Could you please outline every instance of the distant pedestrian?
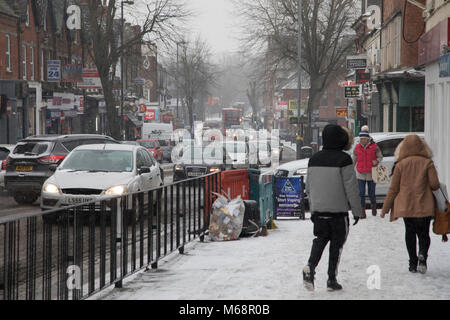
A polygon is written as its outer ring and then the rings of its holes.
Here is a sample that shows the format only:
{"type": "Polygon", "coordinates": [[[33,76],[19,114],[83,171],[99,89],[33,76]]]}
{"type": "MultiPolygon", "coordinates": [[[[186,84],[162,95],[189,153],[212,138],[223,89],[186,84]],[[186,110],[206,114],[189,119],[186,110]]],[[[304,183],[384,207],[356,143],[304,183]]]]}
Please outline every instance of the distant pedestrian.
{"type": "Polygon", "coordinates": [[[306,183],[306,192],[309,197],[311,219],[314,224],[314,234],[316,238],[313,241],[310,257],[308,263],[303,270],[303,282],[306,290],[314,290],[314,280],[315,270],[326,246],[330,241],[330,246],[327,287],[328,291],[341,290],[342,286],[337,281],[338,265],[341,253],[349,231],[349,221],[348,212],[351,207],[356,225],[363,212],[360,202],[356,177],[351,157],[342,150],[349,150],[353,143],[352,137],[341,127],[337,125],[327,125],[323,131],[323,149],[312,156],[309,161],[306,183]]]}
{"type": "Polygon", "coordinates": [[[355,147],[353,154],[353,163],[355,164],[361,202],[362,207],[365,209],[366,195],[366,184],[368,188],[368,195],[371,203],[372,215],[377,216],[377,208],[375,191],[376,185],[372,176],[372,168],[377,166],[383,159],[383,156],[379,148],[370,136],[368,126],[363,126],[359,134],[359,142],[355,147]]]}
{"type": "Polygon", "coordinates": [[[425,273],[427,269],[427,260],[429,247],[431,242],[429,234],[430,223],[435,212],[435,201],[432,191],[439,189],[440,184],[436,170],[432,158],[432,152],[426,142],[417,135],[408,135],[397,148],[395,154],[397,160],[393,172],[391,184],[382,209],[381,218],[384,218],[386,214],[390,212],[390,221],[394,221],[399,218],[403,218],[405,225],[405,237],[406,245],[409,256],[409,271],[413,273],[418,272],[425,273]],[[419,241],[419,250],[417,255],[417,237],[419,241]]]}

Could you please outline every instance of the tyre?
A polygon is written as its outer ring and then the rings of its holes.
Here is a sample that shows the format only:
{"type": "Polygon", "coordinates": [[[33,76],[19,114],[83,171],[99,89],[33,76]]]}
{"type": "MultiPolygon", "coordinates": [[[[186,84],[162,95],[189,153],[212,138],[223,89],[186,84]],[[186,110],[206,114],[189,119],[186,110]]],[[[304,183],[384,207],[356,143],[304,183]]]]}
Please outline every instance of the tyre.
{"type": "Polygon", "coordinates": [[[39,195],[36,193],[30,192],[32,193],[20,192],[15,192],[14,194],[14,198],[17,203],[22,205],[25,204],[27,205],[32,204],[38,199],[39,195]]]}

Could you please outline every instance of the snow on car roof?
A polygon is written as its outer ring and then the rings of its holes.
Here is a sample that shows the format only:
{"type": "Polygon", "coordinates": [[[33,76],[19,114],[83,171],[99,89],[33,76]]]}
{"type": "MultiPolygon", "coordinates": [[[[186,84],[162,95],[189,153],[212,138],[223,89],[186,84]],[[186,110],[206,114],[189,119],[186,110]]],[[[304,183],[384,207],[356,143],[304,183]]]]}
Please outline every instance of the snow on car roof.
{"type": "Polygon", "coordinates": [[[132,151],[141,148],[146,149],[141,146],[124,144],[86,144],[88,145],[83,145],[79,146],[73,150],[115,150],[132,151]]]}

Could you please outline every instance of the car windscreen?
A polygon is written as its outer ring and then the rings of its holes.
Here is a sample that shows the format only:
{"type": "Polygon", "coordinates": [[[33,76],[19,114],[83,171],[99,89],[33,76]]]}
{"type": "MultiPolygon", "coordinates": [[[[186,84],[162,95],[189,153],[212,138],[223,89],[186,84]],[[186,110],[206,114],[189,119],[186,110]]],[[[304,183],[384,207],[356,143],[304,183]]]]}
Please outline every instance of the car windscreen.
{"type": "Polygon", "coordinates": [[[133,151],[111,150],[74,150],[67,158],[58,170],[84,171],[95,172],[132,172],[133,168],[133,151]]]}
{"type": "Polygon", "coordinates": [[[247,151],[246,144],[244,143],[225,143],[225,149],[230,153],[246,153],[247,151]]]}
{"type": "Polygon", "coordinates": [[[269,146],[267,142],[250,142],[250,144],[251,150],[255,150],[264,151],[269,151],[269,146]]]}
{"type": "Polygon", "coordinates": [[[154,141],[139,141],[139,144],[144,147],[147,148],[155,148],[155,144],[154,141]]]}
{"type": "Polygon", "coordinates": [[[43,141],[24,141],[18,143],[13,151],[14,156],[15,155],[23,155],[36,156],[50,152],[54,144],[53,142],[43,141]]]}
{"type": "Polygon", "coordinates": [[[197,162],[200,160],[201,161],[210,160],[219,161],[223,161],[223,153],[222,153],[220,148],[206,147],[191,147],[185,146],[183,149],[182,161],[186,163],[193,159],[197,162]]]}
{"type": "Polygon", "coordinates": [[[5,160],[7,157],[10,151],[6,148],[4,148],[0,147],[0,160],[5,160]]]}
{"type": "Polygon", "coordinates": [[[169,146],[168,141],[166,140],[158,140],[161,147],[164,147],[169,146]]]}

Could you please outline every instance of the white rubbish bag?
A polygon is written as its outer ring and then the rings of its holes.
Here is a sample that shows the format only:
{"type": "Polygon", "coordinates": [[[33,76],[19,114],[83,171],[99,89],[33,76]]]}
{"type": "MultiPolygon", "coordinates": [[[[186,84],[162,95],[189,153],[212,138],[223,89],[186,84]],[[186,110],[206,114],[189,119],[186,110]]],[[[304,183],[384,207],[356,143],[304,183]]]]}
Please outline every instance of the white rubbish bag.
{"type": "Polygon", "coordinates": [[[244,201],[242,200],[240,196],[230,201],[223,196],[219,196],[214,202],[212,208],[212,213],[209,226],[209,236],[212,241],[221,241],[238,240],[242,231],[245,209],[244,201]]]}

